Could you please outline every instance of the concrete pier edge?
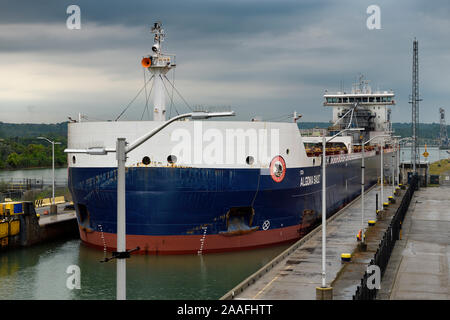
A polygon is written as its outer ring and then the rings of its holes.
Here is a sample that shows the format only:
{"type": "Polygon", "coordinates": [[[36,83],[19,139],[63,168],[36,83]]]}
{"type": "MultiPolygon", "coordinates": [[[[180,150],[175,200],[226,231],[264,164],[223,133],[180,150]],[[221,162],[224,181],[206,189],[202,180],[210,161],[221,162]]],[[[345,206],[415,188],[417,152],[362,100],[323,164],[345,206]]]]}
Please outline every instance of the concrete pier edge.
{"type": "MultiPolygon", "coordinates": [[[[244,289],[248,287],[254,283],[266,273],[270,271],[274,267],[283,260],[300,246],[311,238],[316,234],[322,230],[322,225],[320,224],[306,235],[300,239],[295,243],[258,270],[233,288],[220,298],[220,300],[229,300],[233,299],[238,294],[244,291],[244,289]]],[[[350,202],[343,208],[327,219],[327,224],[331,222],[344,213],[347,208],[361,199],[361,195],[360,195],[354,199],[350,202]]],[[[369,188],[365,192],[365,194],[369,193],[370,191],[378,186],[378,184],[375,184],[369,188]]]]}

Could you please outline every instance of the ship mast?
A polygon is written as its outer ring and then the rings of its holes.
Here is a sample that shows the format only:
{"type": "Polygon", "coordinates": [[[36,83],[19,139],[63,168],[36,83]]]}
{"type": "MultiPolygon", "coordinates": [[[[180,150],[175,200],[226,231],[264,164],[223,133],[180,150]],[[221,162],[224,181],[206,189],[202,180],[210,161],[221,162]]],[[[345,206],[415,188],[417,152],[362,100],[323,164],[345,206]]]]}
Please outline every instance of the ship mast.
{"type": "Polygon", "coordinates": [[[152,54],[147,57],[144,57],[142,61],[142,66],[148,69],[152,74],[154,79],[153,88],[153,121],[166,121],[166,107],[165,90],[167,90],[164,85],[163,78],[169,70],[175,67],[174,59],[174,55],[170,55],[162,53],[162,42],[164,41],[165,33],[160,22],[155,22],[151,30],[154,35],[154,42],[152,46],[152,54]]]}

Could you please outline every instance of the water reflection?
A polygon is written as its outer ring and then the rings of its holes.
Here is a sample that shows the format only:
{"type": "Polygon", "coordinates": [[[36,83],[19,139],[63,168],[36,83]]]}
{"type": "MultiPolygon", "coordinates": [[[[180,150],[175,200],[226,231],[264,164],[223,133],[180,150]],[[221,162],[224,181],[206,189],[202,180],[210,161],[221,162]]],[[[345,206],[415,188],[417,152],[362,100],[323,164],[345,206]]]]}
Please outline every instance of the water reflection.
{"type": "MultiPolygon", "coordinates": [[[[84,246],[78,239],[54,243],[38,245],[30,248],[4,252],[0,256],[0,299],[115,299],[116,265],[114,260],[107,263],[99,263],[104,258],[103,251],[84,246]],[[81,290],[70,290],[66,288],[66,280],[70,275],[66,273],[67,266],[77,264],[81,270],[81,290]]],[[[127,299],[218,299],[229,290],[289,246],[283,245],[260,249],[238,252],[205,255],[155,256],[133,255],[127,262],[127,299]]]]}

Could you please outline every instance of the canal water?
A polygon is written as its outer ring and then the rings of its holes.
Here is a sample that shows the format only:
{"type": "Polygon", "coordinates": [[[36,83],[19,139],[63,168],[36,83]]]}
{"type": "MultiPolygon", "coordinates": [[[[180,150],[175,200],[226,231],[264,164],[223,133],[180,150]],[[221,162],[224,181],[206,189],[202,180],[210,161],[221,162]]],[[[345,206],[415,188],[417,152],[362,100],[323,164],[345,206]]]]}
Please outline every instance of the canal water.
{"type": "MultiPolygon", "coordinates": [[[[43,169],[32,169],[10,170],[0,170],[0,181],[12,181],[10,180],[17,181],[27,179],[35,179],[43,181],[49,184],[52,180],[52,169],[45,168],[43,169]]],[[[68,173],[67,168],[55,168],[55,182],[56,180],[60,186],[63,183],[67,183],[68,177],[68,173]]]]}
{"type": "MultiPolygon", "coordinates": [[[[424,151],[425,153],[425,148],[420,146],[419,150],[420,158],[420,162],[427,161],[431,163],[444,159],[449,159],[450,155],[447,151],[448,150],[441,150],[440,151],[438,147],[427,147],[427,151],[429,155],[426,159],[423,155],[424,151]]],[[[411,162],[411,147],[402,147],[400,151],[400,157],[401,161],[411,162]]]]}
{"type": "MultiPolygon", "coordinates": [[[[80,240],[68,240],[47,244],[43,244],[24,249],[12,250],[0,253],[0,299],[44,299],[61,300],[84,299],[116,299],[116,260],[105,263],[99,262],[104,259],[103,251],[85,246],[80,240]],[[67,289],[66,282],[69,276],[66,272],[69,265],[76,265],[80,267],[81,275],[81,289],[67,289]]],[[[127,262],[127,298],[136,300],[141,299],[217,299],[288,247],[289,244],[260,249],[238,252],[202,255],[155,256],[133,255],[127,262]]]]}

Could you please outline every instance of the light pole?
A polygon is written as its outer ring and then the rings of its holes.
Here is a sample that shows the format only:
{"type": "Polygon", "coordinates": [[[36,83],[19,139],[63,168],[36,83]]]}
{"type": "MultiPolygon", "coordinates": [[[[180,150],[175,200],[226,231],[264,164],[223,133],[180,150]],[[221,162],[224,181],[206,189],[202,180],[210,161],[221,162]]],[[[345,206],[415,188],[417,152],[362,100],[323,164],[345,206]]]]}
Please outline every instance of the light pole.
{"type": "MultiPolygon", "coordinates": [[[[400,183],[400,154],[401,142],[404,141],[410,141],[414,138],[410,137],[404,137],[406,138],[398,139],[397,142],[397,162],[398,178],[397,185],[401,184],[400,183]]],[[[402,174],[404,174],[404,159],[401,164],[402,164],[402,174]]],[[[395,136],[397,138],[401,136],[395,136]]]]}
{"type": "MultiPolygon", "coordinates": [[[[55,206],[55,169],[54,152],[54,148],[55,144],[61,144],[61,142],[58,142],[52,141],[44,137],[37,137],[38,138],[36,139],[45,140],[52,144],[52,205],[55,206]]],[[[55,207],[54,207],[50,209],[51,213],[55,213],[55,207]]]]}
{"type": "Polygon", "coordinates": [[[384,183],[384,163],[383,159],[384,149],[384,143],[385,145],[384,141],[383,144],[381,146],[381,181],[380,179],[381,187],[380,205],[380,208],[383,208],[384,189],[383,187],[384,183]]]}
{"type": "Polygon", "coordinates": [[[229,112],[196,112],[179,115],[170,119],[151,131],[137,139],[128,146],[125,138],[117,138],[116,148],[106,148],[102,147],[98,148],[80,149],[67,149],[63,152],[70,153],[83,153],[93,155],[104,155],[115,151],[117,162],[117,230],[116,234],[117,238],[117,251],[112,257],[117,259],[117,263],[116,294],[117,300],[126,300],[126,261],[125,259],[129,257],[129,253],[126,249],[126,200],[125,193],[126,189],[125,180],[125,166],[127,154],[145,142],[171,123],[184,118],[190,118],[194,120],[206,119],[213,117],[233,116],[236,114],[233,111],[229,112]]]}
{"type": "Polygon", "coordinates": [[[322,283],[321,287],[316,288],[316,295],[323,297],[323,289],[328,289],[326,285],[326,210],[326,150],[326,143],[330,141],[342,133],[349,131],[360,131],[365,130],[362,128],[349,128],[341,131],[327,139],[324,135],[322,141],[322,283]]]}
{"type": "Polygon", "coordinates": [[[362,143],[362,157],[361,170],[362,168],[361,177],[361,202],[362,214],[362,218],[361,223],[362,221],[361,228],[361,242],[364,243],[364,225],[365,227],[364,220],[364,210],[365,210],[364,206],[365,176],[365,145],[376,138],[389,137],[389,135],[377,135],[366,141],[362,143]]]}
{"type": "Polygon", "coordinates": [[[400,136],[393,136],[391,137],[395,139],[394,144],[395,148],[396,147],[395,153],[395,157],[396,159],[394,161],[394,154],[392,157],[393,161],[392,165],[393,167],[393,171],[392,175],[393,179],[392,185],[393,189],[392,191],[394,197],[395,191],[395,177],[397,177],[397,187],[399,183],[400,168],[399,170],[399,141],[398,139],[402,137],[400,136]],[[395,170],[397,170],[397,174],[395,174],[395,170]],[[394,165],[395,162],[395,167],[394,165]]]}

